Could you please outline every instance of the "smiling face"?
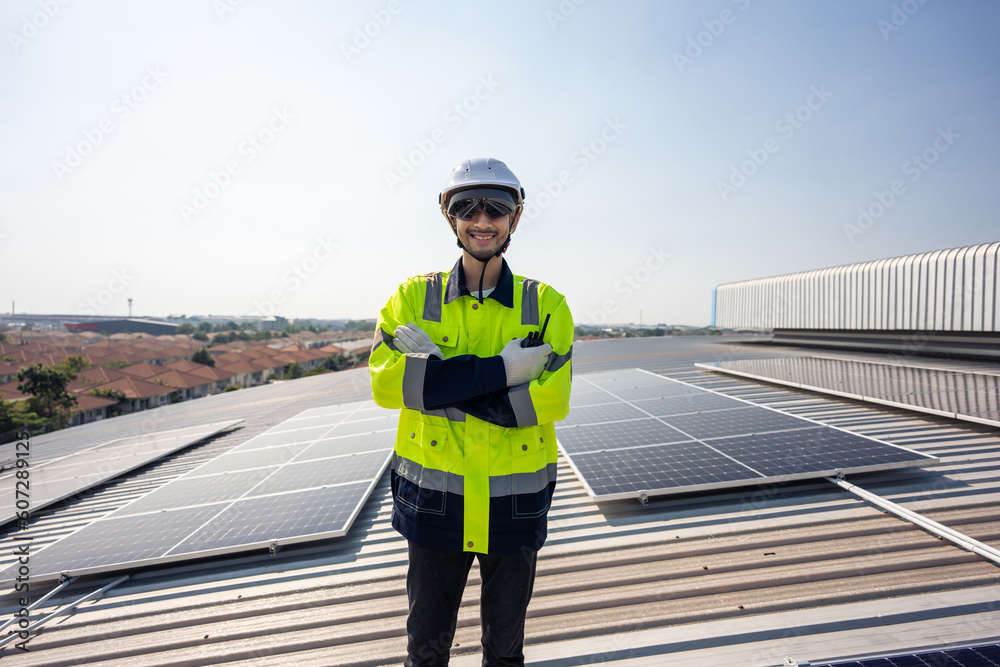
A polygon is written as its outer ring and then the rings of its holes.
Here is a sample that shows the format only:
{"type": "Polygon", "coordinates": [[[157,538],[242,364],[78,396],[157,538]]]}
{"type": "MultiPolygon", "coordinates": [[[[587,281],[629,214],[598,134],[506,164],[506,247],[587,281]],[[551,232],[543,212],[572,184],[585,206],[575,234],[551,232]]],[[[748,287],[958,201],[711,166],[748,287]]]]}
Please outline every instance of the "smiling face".
{"type": "Polygon", "coordinates": [[[496,218],[490,218],[486,211],[481,209],[468,221],[450,217],[458,238],[474,258],[482,262],[487,262],[498,252],[505,242],[509,233],[514,231],[517,223],[515,219],[512,223],[511,216],[507,215],[496,218]]]}

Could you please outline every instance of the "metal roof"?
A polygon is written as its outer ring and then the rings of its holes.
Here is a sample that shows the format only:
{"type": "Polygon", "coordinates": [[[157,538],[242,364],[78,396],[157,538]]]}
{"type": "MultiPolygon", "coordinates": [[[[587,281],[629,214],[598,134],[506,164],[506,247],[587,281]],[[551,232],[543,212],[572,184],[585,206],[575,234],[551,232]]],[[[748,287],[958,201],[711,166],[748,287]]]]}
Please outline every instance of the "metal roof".
{"type": "MultiPolygon", "coordinates": [[[[871,506],[823,480],[651,499],[647,507],[630,500],[595,505],[561,458],[546,547],[541,552],[526,633],[526,656],[535,665],[781,665],[786,657],[812,662],[894,650],[966,644],[1000,638],[1000,567],[871,506]]],[[[19,665],[400,665],[404,649],[406,542],[388,525],[391,502],[387,480],[382,480],[347,537],[283,548],[273,556],[262,551],[145,569],[41,629],[23,654],[9,645],[0,650],[19,665]]],[[[613,368],[640,367],[938,456],[941,464],[852,477],[850,481],[993,546],[1000,546],[1000,522],[995,509],[1000,498],[1000,432],[993,428],[710,373],[693,367],[694,362],[809,354],[801,350],[751,345],[748,338],[694,336],[578,342],[574,353],[575,374],[613,368]]],[[[170,428],[199,419],[245,418],[245,426],[43,511],[32,520],[33,550],[230,448],[305,407],[357,400],[368,392],[365,368],[238,391],[156,409],[159,428],[170,428]]],[[[479,665],[477,568],[473,569],[460,614],[452,665],[479,665]]],[[[154,415],[137,413],[37,438],[121,437],[154,415]]],[[[45,603],[39,613],[55,610],[115,580],[111,575],[80,578],[45,603]]],[[[10,530],[0,534],[0,564],[12,562],[10,530]]],[[[6,617],[17,610],[12,591],[4,591],[1,610],[6,617]]]]}

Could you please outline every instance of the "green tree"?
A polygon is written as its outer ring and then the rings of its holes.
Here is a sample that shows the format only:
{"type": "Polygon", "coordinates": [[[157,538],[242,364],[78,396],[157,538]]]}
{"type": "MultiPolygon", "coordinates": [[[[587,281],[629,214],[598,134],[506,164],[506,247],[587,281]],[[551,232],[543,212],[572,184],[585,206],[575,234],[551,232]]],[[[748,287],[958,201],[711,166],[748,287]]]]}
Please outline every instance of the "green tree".
{"type": "MultiPolygon", "coordinates": [[[[18,428],[20,424],[17,411],[14,408],[14,403],[11,401],[6,401],[0,400],[0,436],[18,428]]],[[[4,442],[1,438],[0,442],[4,442]]]]}
{"type": "Polygon", "coordinates": [[[66,388],[72,378],[67,372],[56,367],[45,368],[38,362],[19,371],[17,377],[19,383],[18,390],[31,396],[28,402],[29,410],[44,418],[67,417],[69,411],[76,402],[76,397],[69,394],[66,388]]]}
{"type": "Polygon", "coordinates": [[[215,365],[215,360],[209,352],[207,348],[202,348],[195,352],[191,357],[191,361],[197,363],[214,367],[215,365]]]}
{"type": "Polygon", "coordinates": [[[203,341],[209,341],[208,336],[203,332],[199,331],[192,334],[192,338],[195,340],[203,341]]]}
{"type": "Polygon", "coordinates": [[[290,379],[296,379],[302,376],[302,368],[298,362],[293,362],[285,367],[285,378],[290,379]]]}
{"type": "Polygon", "coordinates": [[[376,325],[374,321],[362,321],[348,320],[344,326],[344,330],[351,331],[359,331],[361,332],[374,331],[376,325]]]}
{"type": "Polygon", "coordinates": [[[185,323],[178,326],[176,330],[176,334],[188,334],[192,333],[196,330],[193,325],[189,323],[185,323]]]}
{"type": "Polygon", "coordinates": [[[210,323],[202,321],[204,322],[200,322],[197,328],[198,332],[205,333],[210,333],[212,330],[212,326],[210,323]]]}
{"type": "Polygon", "coordinates": [[[71,379],[75,379],[79,373],[87,369],[90,364],[82,357],[78,355],[71,355],[54,367],[67,373],[71,379]]]}
{"type": "Polygon", "coordinates": [[[116,416],[122,412],[121,406],[129,400],[122,391],[109,388],[100,388],[89,391],[91,395],[112,399],[118,401],[117,405],[109,406],[110,413],[109,416],[116,416]]]}

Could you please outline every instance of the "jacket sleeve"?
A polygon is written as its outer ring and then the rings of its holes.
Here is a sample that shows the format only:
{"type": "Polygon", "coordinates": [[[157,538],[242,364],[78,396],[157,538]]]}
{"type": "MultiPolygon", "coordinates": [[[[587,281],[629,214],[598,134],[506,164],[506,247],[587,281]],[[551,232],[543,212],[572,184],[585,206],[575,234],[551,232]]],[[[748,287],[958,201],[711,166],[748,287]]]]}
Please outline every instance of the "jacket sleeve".
{"type": "Polygon", "coordinates": [[[456,406],[468,414],[500,426],[509,428],[531,426],[562,420],[568,415],[571,384],[571,363],[574,328],[572,317],[564,298],[560,294],[558,305],[552,310],[549,325],[546,330],[544,341],[552,346],[553,350],[540,377],[536,380],[464,401],[456,406]]]}
{"type": "Polygon", "coordinates": [[[403,284],[382,310],[378,318],[369,365],[373,397],[377,405],[392,409],[407,408],[417,410],[432,410],[454,406],[469,399],[506,388],[506,374],[502,360],[498,355],[484,358],[473,355],[459,355],[443,360],[423,354],[405,354],[395,349],[393,333],[399,325],[417,321],[411,300],[416,296],[416,280],[412,279],[403,284]]]}

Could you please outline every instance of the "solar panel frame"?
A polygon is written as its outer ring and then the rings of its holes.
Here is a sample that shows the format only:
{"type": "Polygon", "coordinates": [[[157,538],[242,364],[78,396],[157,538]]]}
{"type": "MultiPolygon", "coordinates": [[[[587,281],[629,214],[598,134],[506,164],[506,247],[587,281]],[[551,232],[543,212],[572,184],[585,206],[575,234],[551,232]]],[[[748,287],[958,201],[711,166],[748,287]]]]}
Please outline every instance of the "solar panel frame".
{"type": "MultiPolygon", "coordinates": [[[[574,430],[596,426],[618,427],[644,420],[565,426],[556,425],[557,443],[591,499],[600,502],[730,488],[766,482],[780,483],[846,474],[855,474],[934,463],[939,460],[935,457],[797,415],[791,415],[776,409],[686,383],[641,369],[630,369],[631,373],[642,374],[663,383],[671,397],[663,400],[673,400],[688,393],[679,394],[674,384],[684,387],[683,392],[699,392],[706,396],[716,396],[732,402],[733,408],[702,411],[704,415],[745,408],[774,412],[785,424],[802,423],[801,428],[761,432],[769,434],[792,434],[807,435],[811,432],[840,433],[851,439],[869,441],[888,451],[901,452],[900,460],[886,464],[868,464],[845,467],[834,466],[802,472],[788,472],[769,475],[757,470],[740,458],[735,458],[712,443],[724,445],[729,438],[755,435],[751,433],[717,438],[699,438],[661,417],[653,417],[650,411],[645,412],[653,418],[685,437],[675,441],[653,442],[601,447],[591,442],[581,448],[576,445],[582,440],[574,430]],[[610,484],[593,475],[588,462],[597,454],[623,457],[623,452],[649,450],[643,454],[651,460],[657,448],[670,448],[682,445],[693,449],[694,442],[704,446],[713,453],[705,455],[705,463],[714,465],[721,470],[720,457],[724,457],[745,467],[754,474],[694,484],[673,484],[668,481],[645,488],[618,481],[618,491],[608,492],[610,484]]],[[[595,383],[591,380],[603,373],[579,376],[575,379],[605,389],[612,398],[623,393],[619,388],[612,395],[607,387],[623,387],[624,371],[616,371],[616,383],[595,383]]],[[[643,399],[627,403],[642,410],[643,399]]],[[[642,389],[656,388],[643,377],[642,389]]],[[[644,399],[652,406],[656,399],[644,399]]],[[[713,407],[720,405],[713,401],[713,407]]]]}

